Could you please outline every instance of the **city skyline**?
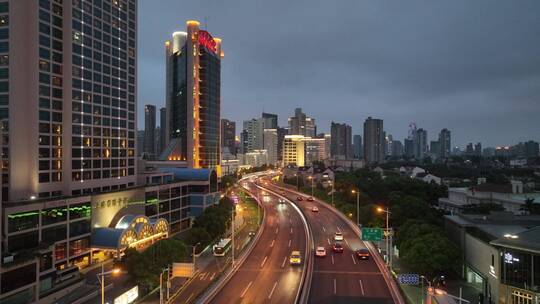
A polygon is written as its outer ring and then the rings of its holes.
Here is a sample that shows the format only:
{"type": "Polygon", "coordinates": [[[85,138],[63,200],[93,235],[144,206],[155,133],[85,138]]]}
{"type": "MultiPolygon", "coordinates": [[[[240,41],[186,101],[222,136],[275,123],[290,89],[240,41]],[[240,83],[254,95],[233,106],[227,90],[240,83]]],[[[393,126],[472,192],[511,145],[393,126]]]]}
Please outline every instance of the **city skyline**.
{"type": "MultiPolygon", "coordinates": [[[[142,104],[152,102],[159,107],[164,105],[163,71],[162,42],[187,19],[199,19],[202,27],[218,36],[227,37],[223,78],[228,80],[223,84],[223,117],[238,122],[257,116],[263,111],[280,115],[279,125],[284,126],[295,107],[302,107],[306,113],[315,119],[322,132],[329,132],[332,119],[350,124],[354,134],[362,134],[361,124],[369,115],[385,120],[386,132],[401,140],[406,136],[408,123],[414,121],[433,135],[444,128],[452,129],[455,145],[464,146],[469,142],[481,142],[486,146],[508,145],[527,140],[540,140],[535,128],[535,113],[539,112],[540,103],[535,103],[539,95],[535,85],[540,63],[536,55],[540,50],[534,31],[540,24],[534,13],[538,11],[539,2],[521,2],[520,7],[509,4],[479,2],[439,3],[420,6],[415,2],[385,7],[373,2],[310,6],[300,2],[293,4],[256,2],[232,7],[215,3],[177,3],[162,0],[158,4],[141,2],[141,19],[153,19],[141,27],[140,64],[139,92],[142,104]],[[330,47],[315,43],[322,35],[347,42],[347,47],[331,52],[330,47]],[[289,52],[282,45],[298,48],[310,47],[309,54],[289,52]],[[328,85],[337,72],[346,80],[337,86],[328,85]],[[259,15],[257,11],[270,11],[277,14],[271,18],[259,15]],[[340,21],[329,23],[320,21],[337,16],[340,21]],[[498,133],[492,133],[493,121],[497,121],[498,133]],[[477,25],[475,15],[482,17],[482,25],[477,25]],[[382,25],[380,21],[391,18],[393,22],[382,25]],[[483,8],[489,4],[489,15],[484,14],[483,8]],[[332,112],[325,107],[329,102],[333,103],[332,112]],[[512,45],[520,45],[518,53],[512,45]],[[521,22],[504,22],[517,19],[521,22]],[[333,101],[338,96],[340,102],[333,101]]],[[[143,111],[139,107],[139,128],[143,111]]]]}

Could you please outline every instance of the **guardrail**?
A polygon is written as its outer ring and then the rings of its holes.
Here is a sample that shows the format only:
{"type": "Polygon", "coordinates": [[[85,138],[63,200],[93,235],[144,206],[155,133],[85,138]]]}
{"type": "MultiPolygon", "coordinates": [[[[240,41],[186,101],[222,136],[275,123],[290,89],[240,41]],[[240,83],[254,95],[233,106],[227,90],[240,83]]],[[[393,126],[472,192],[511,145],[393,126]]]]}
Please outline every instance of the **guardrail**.
{"type": "Polygon", "coordinates": [[[235,265],[210,288],[209,288],[198,298],[197,303],[206,303],[210,302],[229,281],[253,250],[255,246],[258,242],[265,228],[266,224],[265,220],[266,214],[262,202],[255,196],[249,191],[246,191],[257,203],[262,210],[262,220],[259,228],[257,233],[254,238],[250,243],[241,256],[235,261],[235,265]]]}
{"type": "Polygon", "coordinates": [[[289,199],[274,191],[264,187],[257,185],[258,188],[263,189],[289,202],[292,206],[299,214],[301,218],[305,228],[306,241],[305,264],[302,274],[299,288],[296,295],[295,299],[295,303],[301,303],[303,304],[308,303],[311,286],[312,277],[313,271],[313,259],[314,245],[311,228],[304,215],[300,208],[299,208],[289,199]]]}
{"type": "MultiPolygon", "coordinates": [[[[393,278],[391,273],[380,256],[378,251],[376,250],[371,242],[364,241],[364,242],[374,258],[374,260],[378,267],[381,272],[386,283],[389,288],[394,303],[400,304],[404,304],[406,303],[399,291],[397,284],[393,278]]],[[[359,238],[361,235],[361,231],[359,227],[343,214],[333,206],[323,201],[322,202],[324,207],[333,212],[349,225],[348,226],[355,232],[359,238]]],[[[274,184],[277,188],[283,190],[291,192],[295,194],[299,194],[304,196],[308,194],[303,193],[283,187],[274,184]]],[[[316,198],[315,199],[322,201],[316,198]]]]}

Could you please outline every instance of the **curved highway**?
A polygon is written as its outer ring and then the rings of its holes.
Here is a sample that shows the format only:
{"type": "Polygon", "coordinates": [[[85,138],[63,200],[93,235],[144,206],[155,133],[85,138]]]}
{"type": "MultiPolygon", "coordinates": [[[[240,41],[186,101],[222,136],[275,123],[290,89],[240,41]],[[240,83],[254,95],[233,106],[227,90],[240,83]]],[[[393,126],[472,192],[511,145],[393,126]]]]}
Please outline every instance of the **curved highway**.
{"type": "Polygon", "coordinates": [[[299,266],[291,266],[288,261],[292,250],[300,250],[302,255],[306,255],[306,234],[300,214],[288,203],[279,204],[278,197],[268,192],[259,189],[251,181],[246,181],[247,185],[252,193],[258,193],[263,202],[266,214],[266,227],[262,234],[260,239],[249,256],[234,275],[221,289],[212,300],[211,303],[294,303],[299,289],[302,276],[303,265],[299,266]]]}
{"type": "Polygon", "coordinates": [[[296,201],[299,194],[291,190],[279,188],[269,182],[265,187],[278,192],[297,204],[306,216],[311,227],[315,247],[322,246],[326,248],[327,256],[315,259],[309,303],[358,303],[381,304],[394,303],[391,293],[381,271],[372,257],[367,260],[359,260],[355,255],[355,251],[360,248],[366,248],[366,246],[344,220],[327,207],[325,202],[317,200],[310,202],[306,200],[308,196],[301,194],[303,201],[296,201]],[[342,244],[345,250],[341,253],[333,253],[332,248],[334,242],[334,232],[343,232],[344,240],[342,244]],[[320,211],[316,212],[311,211],[313,206],[317,206],[320,211]]]}

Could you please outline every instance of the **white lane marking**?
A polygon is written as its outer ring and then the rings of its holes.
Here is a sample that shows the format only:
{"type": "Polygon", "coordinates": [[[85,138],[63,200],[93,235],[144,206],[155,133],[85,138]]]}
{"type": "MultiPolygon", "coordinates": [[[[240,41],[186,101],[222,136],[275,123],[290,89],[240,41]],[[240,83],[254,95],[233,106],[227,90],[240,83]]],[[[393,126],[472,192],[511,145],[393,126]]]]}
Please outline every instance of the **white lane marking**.
{"type": "Polygon", "coordinates": [[[329,238],[327,238],[327,241],[329,245],[331,244],[329,238]]]}
{"type": "Polygon", "coordinates": [[[246,287],[243,291],[240,298],[243,298],[250,287],[252,285],[253,281],[250,281],[246,287]]]}
{"type": "Polygon", "coordinates": [[[331,258],[332,260],[332,264],[336,263],[334,261],[334,256],[332,253],[331,258]]]}
{"type": "Polygon", "coordinates": [[[336,279],[334,278],[333,282],[334,290],[334,294],[337,294],[337,290],[336,279]]]}
{"type": "Polygon", "coordinates": [[[267,256],[266,255],[260,266],[262,268],[267,260],[267,256]]]}
{"type": "Polygon", "coordinates": [[[270,300],[276,287],[278,282],[276,281],[274,284],[272,289],[268,297],[269,301],[270,300]]]}
{"type": "Polygon", "coordinates": [[[194,293],[193,293],[187,298],[186,303],[189,303],[191,299],[194,295],[194,293]]]}
{"type": "Polygon", "coordinates": [[[273,247],[275,242],[275,238],[274,240],[272,240],[270,247],[273,247]]]}
{"type": "Polygon", "coordinates": [[[326,232],[326,230],[324,226],[322,226],[323,233],[324,232],[326,232]]]}
{"type": "Polygon", "coordinates": [[[291,245],[292,240],[289,240],[288,247],[292,246],[291,245]]]}
{"type": "Polygon", "coordinates": [[[354,264],[356,265],[356,260],[353,254],[351,254],[351,257],[354,264]]]}
{"type": "Polygon", "coordinates": [[[342,232],[339,226],[337,226],[337,230],[340,232],[342,232]]]}
{"type": "Polygon", "coordinates": [[[360,287],[362,295],[365,295],[363,285],[362,280],[358,280],[360,287]]]}
{"type": "Polygon", "coordinates": [[[293,232],[293,228],[291,226],[290,233],[291,235],[293,232]]]}
{"type": "Polygon", "coordinates": [[[212,274],[210,278],[210,281],[213,281],[214,278],[216,273],[215,272],[213,273],[212,274]]]}
{"type": "Polygon", "coordinates": [[[285,256],[281,266],[281,268],[284,268],[287,258],[287,256],[285,256]]]}
{"type": "Polygon", "coordinates": [[[277,227],[275,232],[277,235],[279,231],[279,227],[277,227]]]}
{"type": "Polygon", "coordinates": [[[350,246],[347,240],[344,238],[344,240],[348,247],[350,247],[350,246]]]}

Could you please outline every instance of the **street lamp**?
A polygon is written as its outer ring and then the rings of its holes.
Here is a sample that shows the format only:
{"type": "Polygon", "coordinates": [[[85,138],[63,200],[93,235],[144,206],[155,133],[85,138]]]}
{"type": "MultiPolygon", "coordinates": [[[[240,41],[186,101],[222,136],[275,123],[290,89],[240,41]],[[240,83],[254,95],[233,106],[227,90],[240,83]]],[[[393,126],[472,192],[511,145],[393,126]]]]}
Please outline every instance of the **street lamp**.
{"type": "Polygon", "coordinates": [[[104,304],[105,304],[105,276],[110,275],[115,275],[120,273],[120,269],[116,268],[112,270],[105,272],[104,269],[104,263],[102,263],[101,266],[101,273],[98,273],[97,276],[98,282],[100,283],[101,287],[101,303],[104,304]]]}
{"type": "Polygon", "coordinates": [[[314,180],[313,176],[309,175],[311,176],[308,176],[308,179],[311,180],[311,195],[313,198],[314,194],[314,180]]]}
{"type": "Polygon", "coordinates": [[[169,281],[170,273],[170,268],[168,267],[164,268],[163,268],[160,274],[159,280],[160,286],[160,304],[162,304],[164,299],[163,294],[162,277],[165,272],[167,272],[167,283],[166,287],[167,289],[167,293],[166,298],[168,302],[169,296],[169,289],[170,285],[169,281]]]}
{"type": "Polygon", "coordinates": [[[359,194],[360,194],[359,190],[354,189],[350,191],[354,194],[356,194],[357,204],[356,218],[356,222],[358,227],[360,226],[359,219],[359,194]]]}
{"type": "Polygon", "coordinates": [[[299,176],[296,172],[294,175],[296,178],[297,191],[299,191],[299,176]]]}
{"type": "Polygon", "coordinates": [[[387,260],[387,264],[391,269],[392,265],[392,255],[390,246],[391,246],[390,242],[392,237],[389,229],[389,216],[391,213],[388,207],[385,210],[381,207],[377,207],[377,211],[380,213],[385,213],[386,215],[386,229],[387,233],[386,242],[386,249],[388,257],[387,260]]]}

